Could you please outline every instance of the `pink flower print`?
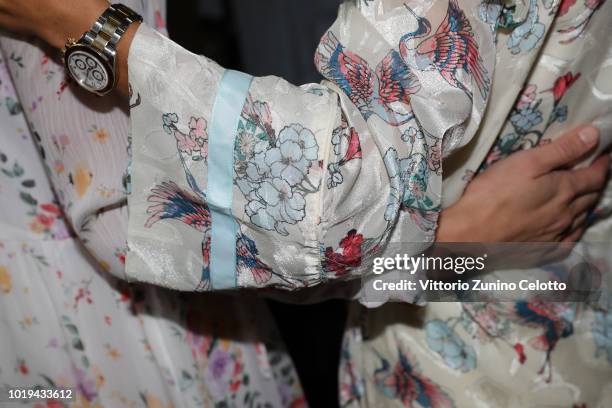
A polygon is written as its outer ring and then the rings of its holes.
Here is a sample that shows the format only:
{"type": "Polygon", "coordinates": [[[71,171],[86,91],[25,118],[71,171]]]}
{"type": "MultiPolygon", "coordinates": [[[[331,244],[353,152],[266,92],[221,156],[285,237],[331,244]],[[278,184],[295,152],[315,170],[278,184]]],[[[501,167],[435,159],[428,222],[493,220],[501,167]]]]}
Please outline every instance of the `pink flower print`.
{"type": "Polygon", "coordinates": [[[192,150],[197,149],[197,144],[193,138],[189,135],[186,135],[177,130],[174,131],[174,136],[177,142],[177,146],[180,151],[184,153],[191,154],[192,150]]]}
{"type": "Polygon", "coordinates": [[[201,138],[202,139],[207,139],[207,131],[206,133],[207,125],[207,121],[203,118],[196,118],[192,117],[189,124],[190,131],[190,135],[195,139],[201,138]]]}
{"type": "Polygon", "coordinates": [[[598,9],[605,0],[585,0],[585,3],[586,7],[592,10],[594,10],[598,9]]]}
{"type": "Polygon", "coordinates": [[[192,151],[192,155],[194,160],[198,160],[202,158],[206,158],[208,153],[208,144],[207,125],[207,121],[203,118],[196,118],[192,117],[189,124],[190,131],[189,134],[191,138],[196,144],[192,151]]]}
{"type": "Polygon", "coordinates": [[[522,110],[530,105],[536,98],[537,86],[533,84],[528,84],[524,89],[520,96],[516,106],[517,110],[522,110]]]}
{"type": "Polygon", "coordinates": [[[274,130],[272,126],[272,115],[269,107],[267,103],[259,101],[253,101],[251,95],[249,95],[243,109],[242,116],[247,118],[255,124],[262,127],[266,132],[270,136],[274,135],[274,130]]]}
{"type": "Polygon", "coordinates": [[[70,144],[70,140],[68,136],[64,134],[57,136],[52,136],[52,141],[54,145],[54,146],[59,152],[64,153],[66,147],[70,144]]]}
{"type": "Polygon", "coordinates": [[[197,157],[198,155],[202,157],[200,158],[207,158],[208,152],[208,146],[207,142],[205,142],[200,146],[199,145],[198,149],[195,149],[193,153],[194,153],[194,159],[195,159],[199,158],[197,157]]]}
{"type": "Polygon", "coordinates": [[[166,26],[165,21],[160,11],[161,10],[156,10],[155,13],[155,25],[158,30],[161,29],[165,29],[166,26]]]}
{"type": "Polygon", "coordinates": [[[46,229],[49,229],[53,224],[55,220],[55,218],[51,216],[49,216],[45,214],[40,213],[36,215],[36,221],[40,224],[46,229]]]}
{"type": "Polygon", "coordinates": [[[192,330],[188,329],[186,333],[185,340],[187,344],[191,347],[193,357],[196,358],[199,356],[206,356],[209,350],[212,343],[212,339],[208,336],[201,335],[195,334],[192,330]]]}

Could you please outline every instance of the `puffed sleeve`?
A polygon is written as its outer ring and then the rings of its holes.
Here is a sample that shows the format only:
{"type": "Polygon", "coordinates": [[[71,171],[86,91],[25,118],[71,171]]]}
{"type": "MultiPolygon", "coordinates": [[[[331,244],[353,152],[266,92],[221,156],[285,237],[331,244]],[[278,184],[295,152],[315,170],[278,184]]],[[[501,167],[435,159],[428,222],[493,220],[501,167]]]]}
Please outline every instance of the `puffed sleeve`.
{"type": "Polygon", "coordinates": [[[205,57],[193,55],[143,24],[136,33],[129,56],[129,78],[131,86],[132,149],[127,268],[128,277],[183,290],[212,290],[271,287],[289,290],[314,286],[331,280],[356,278],[370,273],[372,259],[401,253],[419,254],[433,241],[440,207],[443,158],[467,143],[476,131],[486,105],[495,55],[493,26],[478,19],[480,2],[473,0],[444,0],[408,2],[392,0],[367,0],[342,3],[336,22],[323,36],[313,59],[326,81],[297,87],[277,77],[252,78],[245,74],[228,71],[205,57]]]}

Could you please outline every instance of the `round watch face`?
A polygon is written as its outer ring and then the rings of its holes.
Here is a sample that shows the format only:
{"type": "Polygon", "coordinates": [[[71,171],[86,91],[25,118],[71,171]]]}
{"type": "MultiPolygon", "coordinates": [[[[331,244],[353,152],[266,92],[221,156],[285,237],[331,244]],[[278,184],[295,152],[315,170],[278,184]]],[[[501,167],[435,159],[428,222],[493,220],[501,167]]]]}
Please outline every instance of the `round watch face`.
{"type": "Polygon", "coordinates": [[[112,73],[107,62],[86,47],[76,47],[72,49],[66,54],[66,65],[73,79],[78,82],[81,86],[90,91],[97,92],[105,92],[113,86],[112,73]]]}

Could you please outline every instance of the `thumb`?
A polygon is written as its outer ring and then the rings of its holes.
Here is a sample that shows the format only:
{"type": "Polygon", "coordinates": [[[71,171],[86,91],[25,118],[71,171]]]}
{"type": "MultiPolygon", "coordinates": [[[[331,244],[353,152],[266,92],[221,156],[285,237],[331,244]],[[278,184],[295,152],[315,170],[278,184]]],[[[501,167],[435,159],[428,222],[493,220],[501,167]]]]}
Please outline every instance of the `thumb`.
{"type": "Polygon", "coordinates": [[[589,126],[571,131],[550,143],[531,150],[537,175],[545,174],[556,169],[570,165],[591,151],[599,143],[599,132],[597,128],[589,126]]]}

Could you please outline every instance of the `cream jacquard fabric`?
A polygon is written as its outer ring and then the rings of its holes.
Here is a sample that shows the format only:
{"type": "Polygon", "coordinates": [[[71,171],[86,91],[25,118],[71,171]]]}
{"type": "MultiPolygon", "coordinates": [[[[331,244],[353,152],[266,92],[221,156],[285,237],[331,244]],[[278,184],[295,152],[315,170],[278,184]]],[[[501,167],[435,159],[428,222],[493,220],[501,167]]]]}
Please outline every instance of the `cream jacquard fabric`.
{"type": "MultiPolygon", "coordinates": [[[[223,244],[237,247],[236,287],[275,287],[283,289],[310,287],[326,281],[360,276],[368,271],[368,260],[385,253],[385,248],[404,242],[422,243],[414,251],[425,249],[433,239],[443,191],[441,159],[467,143],[475,133],[484,114],[495,57],[494,34],[489,24],[479,19],[479,1],[437,0],[429,3],[382,0],[343,3],[333,26],[324,34],[314,60],[327,82],[296,87],[276,77],[254,78],[235,133],[225,137],[235,138],[232,213],[240,227],[235,241],[223,244]]],[[[132,103],[133,156],[127,277],[184,290],[210,290],[210,240],[211,218],[206,193],[209,128],[223,68],[204,57],[196,56],[142,25],[131,47],[129,62],[132,103]]]]}
{"type": "MultiPolygon", "coordinates": [[[[344,406],[389,407],[612,407],[612,318],[608,296],[594,304],[530,302],[484,303],[431,303],[424,307],[394,304],[370,311],[355,307],[346,335],[341,368],[341,398],[344,406]]],[[[579,125],[594,123],[601,131],[600,152],[611,144],[612,136],[612,1],[560,1],[530,0],[526,19],[514,29],[499,29],[496,37],[497,49],[496,66],[489,105],[478,132],[468,145],[444,161],[443,206],[448,206],[458,199],[471,179],[491,164],[517,151],[535,146],[579,125]]],[[[608,253],[590,253],[594,262],[608,258],[610,245],[610,186],[592,217],[593,224],[584,238],[585,242],[602,242],[595,247],[608,253]]],[[[503,10],[499,4],[483,3],[480,18],[495,24],[503,10]]]]}

